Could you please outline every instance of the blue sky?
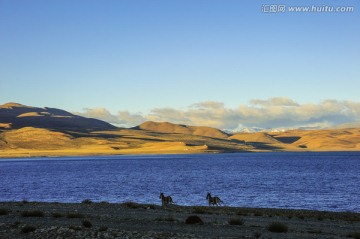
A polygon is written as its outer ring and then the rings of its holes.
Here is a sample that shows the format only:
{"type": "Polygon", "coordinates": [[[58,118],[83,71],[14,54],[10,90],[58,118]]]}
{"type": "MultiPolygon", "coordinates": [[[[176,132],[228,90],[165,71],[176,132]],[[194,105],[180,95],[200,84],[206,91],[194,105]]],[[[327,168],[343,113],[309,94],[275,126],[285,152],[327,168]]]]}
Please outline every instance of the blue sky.
{"type": "MultiPolygon", "coordinates": [[[[329,123],[333,124],[360,120],[358,109],[360,82],[360,5],[359,1],[324,1],[290,0],[283,1],[225,0],[115,0],[74,0],[50,1],[0,0],[0,104],[12,101],[40,107],[49,106],[100,118],[114,117],[121,123],[132,117],[138,118],[137,123],[147,119],[166,120],[171,119],[192,124],[200,124],[199,120],[182,119],[185,113],[197,110],[203,113],[205,102],[222,104],[222,111],[237,111],[243,106],[259,108],[253,101],[279,102],[271,99],[285,98],[299,105],[312,105],[319,107],[330,99],[343,104],[347,102],[355,103],[355,110],[347,105],[345,110],[356,111],[356,117],[329,123]],[[354,6],[354,13],[264,13],[260,10],[264,4],[282,4],[288,6],[354,6]],[[159,110],[172,110],[175,116],[159,114],[159,110]]],[[[234,127],[235,123],[226,125],[223,118],[213,118],[223,123],[218,124],[208,123],[209,126],[234,127]]],[[[242,117],[234,117],[238,122],[245,117],[242,111],[242,117]]]]}

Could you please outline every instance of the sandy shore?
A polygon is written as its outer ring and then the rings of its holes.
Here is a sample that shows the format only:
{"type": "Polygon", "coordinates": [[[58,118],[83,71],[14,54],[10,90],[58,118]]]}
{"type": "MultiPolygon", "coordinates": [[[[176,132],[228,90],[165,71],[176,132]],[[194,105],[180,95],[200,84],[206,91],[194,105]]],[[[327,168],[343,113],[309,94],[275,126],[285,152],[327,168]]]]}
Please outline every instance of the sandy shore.
{"type": "Polygon", "coordinates": [[[62,203],[24,202],[0,202],[0,239],[27,238],[360,238],[360,213],[338,212],[327,212],[300,210],[261,209],[226,207],[194,207],[173,205],[165,207],[157,205],[150,205],[131,203],[115,204],[104,202],[99,203],[85,202],[76,204],[62,203]],[[194,214],[201,219],[202,223],[192,224],[186,220],[194,214]],[[274,227],[272,232],[269,226],[276,222],[280,224],[280,228],[274,227]]]}

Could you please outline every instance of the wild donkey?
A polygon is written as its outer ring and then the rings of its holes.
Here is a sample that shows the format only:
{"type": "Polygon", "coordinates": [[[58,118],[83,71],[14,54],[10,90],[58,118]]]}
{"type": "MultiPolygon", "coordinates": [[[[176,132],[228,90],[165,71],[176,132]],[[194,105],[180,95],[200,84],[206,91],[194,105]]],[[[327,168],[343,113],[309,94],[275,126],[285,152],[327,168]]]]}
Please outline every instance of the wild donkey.
{"type": "Polygon", "coordinates": [[[209,206],[213,205],[217,206],[221,204],[222,203],[223,203],[221,199],[218,197],[217,196],[213,197],[212,197],[210,193],[208,193],[206,199],[208,199],[209,206]]]}
{"type": "Polygon", "coordinates": [[[167,196],[165,197],[163,193],[161,193],[159,198],[162,200],[162,206],[164,206],[168,204],[172,204],[173,202],[173,201],[171,197],[172,196],[167,196]]]}

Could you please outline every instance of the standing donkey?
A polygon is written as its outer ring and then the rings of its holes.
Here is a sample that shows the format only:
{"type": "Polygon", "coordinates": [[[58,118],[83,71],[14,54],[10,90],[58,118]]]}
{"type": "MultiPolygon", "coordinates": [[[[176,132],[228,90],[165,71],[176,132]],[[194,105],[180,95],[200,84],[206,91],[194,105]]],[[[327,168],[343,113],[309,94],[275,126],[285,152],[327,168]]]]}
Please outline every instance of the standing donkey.
{"type": "Polygon", "coordinates": [[[206,199],[208,200],[209,206],[213,205],[217,206],[222,204],[220,203],[224,203],[223,202],[219,197],[216,197],[218,196],[212,197],[210,193],[208,193],[206,199]]]}
{"type": "Polygon", "coordinates": [[[159,198],[160,198],[162,202],[162,206],[164,206],[168,204],[172,204],[173,202],[172,198],[171,196],[167,196],[165,197],[163,193],[161,193],[159,198]]]}

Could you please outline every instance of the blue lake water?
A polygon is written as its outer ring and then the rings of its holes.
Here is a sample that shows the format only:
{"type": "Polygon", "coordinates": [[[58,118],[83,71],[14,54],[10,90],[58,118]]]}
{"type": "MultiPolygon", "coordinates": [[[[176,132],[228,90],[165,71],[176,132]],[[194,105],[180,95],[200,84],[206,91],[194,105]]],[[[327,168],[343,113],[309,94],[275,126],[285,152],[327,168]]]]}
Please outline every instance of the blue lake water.
{"type": "Polygon", "coordinates": [[[31,201],[64,202],[80,202],[85,199],[96,201],[120,202],[131,201],[142,203],[162,204],[159,198],[160,192],[171,195],[175,203],[181,205],[207,205],[206,197],[207,191],[220,197],[227,206],[308,209],[335,211],[347,211],[360,212],[360,152],[324,152],[320,153],[246,153],[224,154],[180,155],[124,156],[90,157],[39,158],[23,159],[0,159],[0,201],[20,201],[24,199],[31,201]]]}

